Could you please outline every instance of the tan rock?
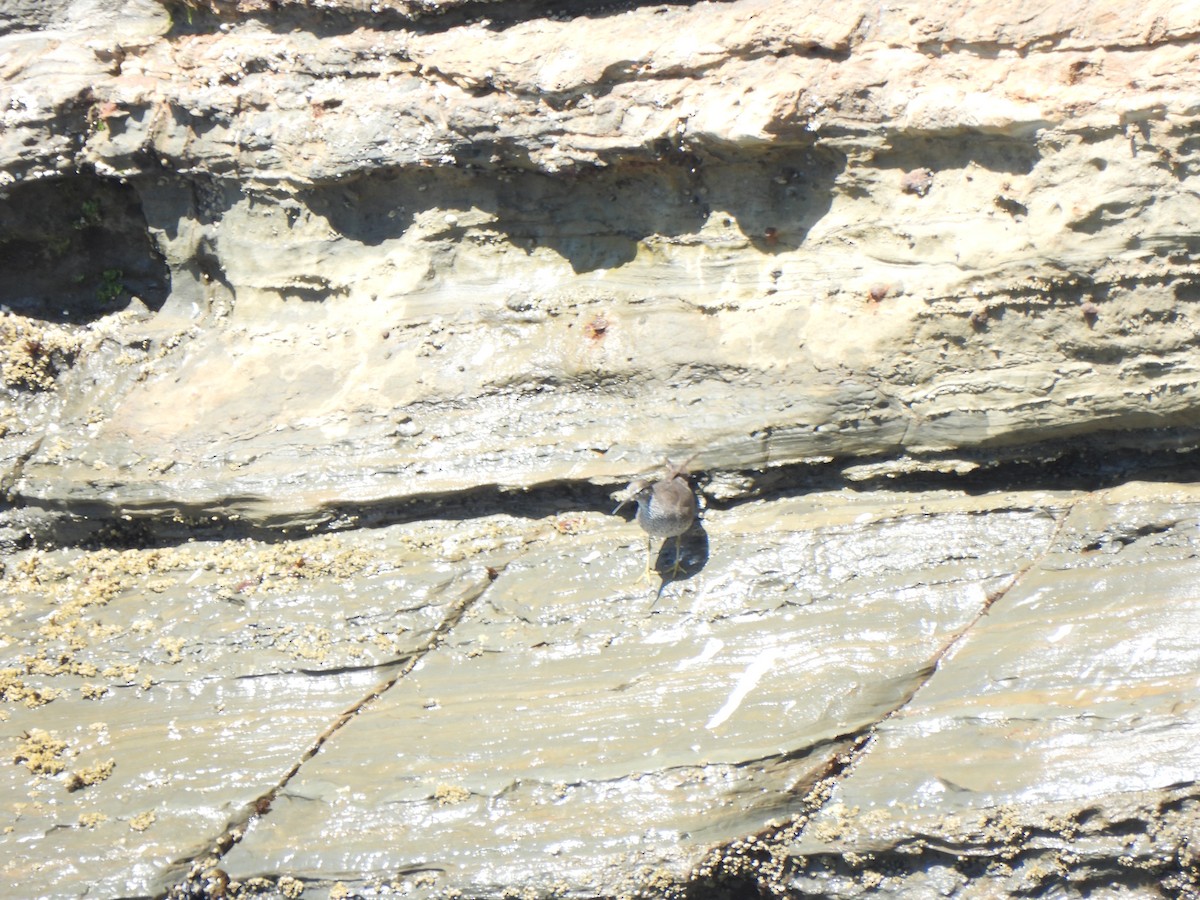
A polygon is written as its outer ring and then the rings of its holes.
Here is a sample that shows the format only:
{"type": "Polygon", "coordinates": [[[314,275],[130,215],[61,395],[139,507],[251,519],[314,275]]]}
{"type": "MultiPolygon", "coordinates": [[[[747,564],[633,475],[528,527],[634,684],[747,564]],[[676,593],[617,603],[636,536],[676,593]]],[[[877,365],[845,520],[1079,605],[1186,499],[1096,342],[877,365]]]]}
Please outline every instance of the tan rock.
{"type": "Polygon", "coordinates": [[[0,735],[30,770],[35,736],[56,740],[37,779],[21,766],[0,767],[0,793],[10,797],[0,872],[32,896],[155,895],[244,885],[302,896],[402,887],[420,896],[797,894],[1004,895],[1109,884],[1179,896],[1194,888],[1196,580],[1192,456],[1199,442],[1195,246],[1199,11],[1184,3],[796,3],[765,0],[591,8],[577,15],[506,3],[210,0],[181,4],[17,3],[0,32],[0,242],[4,388],[0,411],[3,673],[7,699],[0,735]],[[705,521],[685,538],[686,576],[656,592],[638,587],[642,532],[609,514],[609,493],[632,476],[692,454],[705,521]],[[85,765],[63,792],[66,740],[85,765]]]}

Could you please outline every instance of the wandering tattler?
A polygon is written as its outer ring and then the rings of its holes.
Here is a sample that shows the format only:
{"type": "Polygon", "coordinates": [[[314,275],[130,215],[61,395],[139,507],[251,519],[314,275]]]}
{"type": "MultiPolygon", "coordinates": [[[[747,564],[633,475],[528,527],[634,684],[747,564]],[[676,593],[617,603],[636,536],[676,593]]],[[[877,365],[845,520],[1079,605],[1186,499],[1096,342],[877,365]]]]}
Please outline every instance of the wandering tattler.
{"type": "Polygon", "coordinates": [[[654,537],[675,538],[675,556],[670,575],[675,578],[683,568],[680,559],[680,537],[690,529],[696,517],[696,498],[687,480],[685,466],[690,462],[690,458],[684,464],[674,465],[668,459],[664,477],[660,479],[640,478],[630,483],[623,499],[614,512],[633,499],[639,505],[635,520],[647,534],[647,561],[644,577],[648,579],[651,568],[652,541],[654,537]]]}

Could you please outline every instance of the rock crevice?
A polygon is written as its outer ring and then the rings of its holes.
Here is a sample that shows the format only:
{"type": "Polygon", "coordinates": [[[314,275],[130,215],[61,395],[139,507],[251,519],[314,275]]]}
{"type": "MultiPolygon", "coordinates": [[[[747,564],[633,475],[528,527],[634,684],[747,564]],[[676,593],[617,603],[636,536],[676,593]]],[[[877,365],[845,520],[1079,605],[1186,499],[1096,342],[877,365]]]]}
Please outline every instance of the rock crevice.
{"type": "Polygon", "coordinates": [[[1195,894],[1197,590],[1197,165],[1200,13],[1173,3],[812,4],[769,1],[540,5],[526,2],[14,0],[0,14],[0,698],[0,876],[33,896],[501,897],[948,896],[1195,894]],[[612,493],[636,476],[688,457],[704,515],[674,556],[650,544],[651,584],[642,581],[644,533],[612,511],[612,493]]]}

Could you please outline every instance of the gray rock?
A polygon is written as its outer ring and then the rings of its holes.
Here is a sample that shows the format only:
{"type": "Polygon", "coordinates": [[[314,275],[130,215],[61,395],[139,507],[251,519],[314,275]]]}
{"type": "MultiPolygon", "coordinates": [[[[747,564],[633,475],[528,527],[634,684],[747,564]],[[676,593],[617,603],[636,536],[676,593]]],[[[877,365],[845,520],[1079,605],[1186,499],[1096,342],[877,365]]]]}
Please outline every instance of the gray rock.
{"type": "Polygon", "coordinates": [[[1196,892],[1196,528],[1197,368],[1193,245],[1198,12],[1166,3],[936,9],[926,4],[736,2],[592,8],[574,15],[503,3],[69,0],[10,4],[0,16],[0,488],[0,696],[2,876],[31,896],[830,896],[1193,896],[1196,892]],[[640,582],[643,532],[610,512],[618,486],[692,452],[703,521],[683,538],[685,573],[664,584],[640,582]]]}

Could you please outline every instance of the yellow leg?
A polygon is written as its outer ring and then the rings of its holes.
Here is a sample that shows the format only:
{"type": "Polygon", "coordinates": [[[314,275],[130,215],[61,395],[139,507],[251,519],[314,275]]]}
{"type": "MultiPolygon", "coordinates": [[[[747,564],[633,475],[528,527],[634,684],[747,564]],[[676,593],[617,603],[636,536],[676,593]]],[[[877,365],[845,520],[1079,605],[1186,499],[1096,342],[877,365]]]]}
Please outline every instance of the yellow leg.
{"type": "Polygon", "coordinates": [[[675,554],[673,564],[671,570],[672,579],[676,577],[684,570],[681,560],[681,546],[680,544],[681,536],[676,534],[675,539],[675,554]]]}
{"type": "Polygon", "coordinates": [[[647,541],[646,567],[640,580],[644,580],[648,583],[651,583],[651,573],[652,569],[651,565],[652,557],[652,539],[648,534],[647,541]]]}

